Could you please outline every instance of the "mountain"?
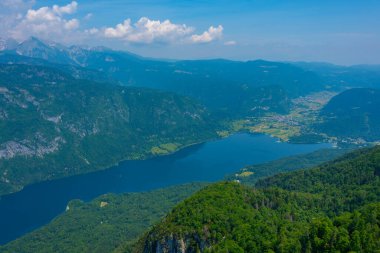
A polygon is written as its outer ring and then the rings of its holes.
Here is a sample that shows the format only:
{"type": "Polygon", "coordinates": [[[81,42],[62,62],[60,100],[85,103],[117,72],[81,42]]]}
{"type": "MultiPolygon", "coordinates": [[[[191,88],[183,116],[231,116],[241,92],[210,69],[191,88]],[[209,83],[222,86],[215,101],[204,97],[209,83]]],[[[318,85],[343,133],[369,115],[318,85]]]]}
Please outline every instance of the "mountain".
{"type": "Polygon", "coordinates": [[[0,252],[7,253],[21,252],[26,253],[43,252],[65,253],[69,252],[94,253],[118,252],[118,248],[127,247],[135,242],[143,232],[162,218],[177,204],[197,191],[206,186],[206,184],[200,183],[193,183],[184,185],[174,186],[149,192],[139,193],[111,194],[102,195],[88,203],[85,203],[79,200],[74,200],[69,203],[66,212],[54,219],[51,223],[4,246],[0,246],[0,252]]]}
{"type": "Polygon", "coordinates": [[[51,42],[45,42],[33,37],[0,53],[0,62],[7,63],[14,63],[33,64],[58,67],[68,73],[83,79],[117,83],[121,85],[130,86],[146,87],[173,92],[196,99],[211,110],[216,111],[224,117],[238,119],[246,117],[254,117],[270,113],[287,113],[291,107],[291,99],[315,92],[328,90],[339,91],[355,87],[380,87],[380,69],[375,66],[355,66],[349,67],[318,63],[288,63],[272,62],[260,60],[243,62],[219,59],[209,60],[177,61],[168,61],[145,58],[128,52],[116,51],[104,47],[72,46],[66,46],[51,42]]]}
{"type": "Polygon", "coordinates": [[[27,64],[58,67],[64,71],[83,79],[112,82],[127,86],[148,87],[172,92],[194,98],[211,109],[217,111],[223,115],[236,118],[248,116],[254,116],[268,112],[284,113],[288,111],[290,105],[289,94],[300,93],[316,89],[316,79],[313,75],[291,65],[261,61],[253,62],[237,62],[222,60],[200,61],[161,61],[144,58],[127,52],[115,51],[101,47],[91,47],[73,46],[67,47],[54,43],[45,43],[33,37],[21,43],[14,49],[0,53],[0,62],[6,63],[27,64]],[[305,88],[302,86],[305,82],[309,86],[305,88]]]}
{"type": "Polygon", "coordinates": [[[34,37],[32,37],[24,41],[17,46],[14,50],[19,55],[48,60],[52,61],[56,63],[72,64],[74,63],[67,54],[66,49],[62,46],[56,45],[50,46],[45,44],[41,41],[34,37]]]}
{"type": "Polygon", "coordinates": [[[317,91],[328,89],[340,90],[350,87],[380,87],[380,67],[361,65],[347,67],[324,63],[292,62],[288,63],[272,62],[261,60],[243,62],[219,59],[209,60],[177,61],[169,61],[146,58],[125,51],[115,51],[104,47],[72,46],[66,46],[52,42],[43,42],[34,36],[16,45],[16,41],[12,41],[12,46],[6,48],[7,53],[36,58],[43,59],[56,64],[66,64],[83,67],[101,72],[105,75],[125,85],[132,85],[186,92],[186,86],[197,82],[204,85],[209,82],[226,83],[237,85],[246,85],[250,87],[279,86],[287,91],[289,96],[293,97],[317,91]]]}
{"type": "Polygon", "coordinates": [[[377,65],[362,65],[346,66],[342,66],[326,63],[318,63],[296,62],[292,64],[305,70],[306,71],[310,71],[318,75],[321,79],[330,89],[334,89],[339,90],[350,88],[380,88],[380,67],[377,65]]]}
{"type": "Polygon", "coordinates": [[[376,141],[380,140],[380,89],[359,88],[357,89],[351,89],[341,93],[331,99],[327,105],[322,109],[319,116],[322,122],[313,127],[318,131],[328,135],[343,138],[359,139],[360,138],[369,141],[376,141]]]}
{"type": "Polygon", "coordinates": [[[18,43],[18,42],[12,39],[8,38],[9,39],[0,38],[0,51],[9,50],[13,50],[17,47],[18,43]]]}
{"type": "Polygon", "coordinates": [[[113,62],[109,54],[119,55],[134,60],[140,58],[139,56],[124,52],[113,51],[110,49],[103,47],[98,47],[78,46],[76,45],[68,47],[59,43],[42,41],[35,37],[31,37],[24,41],[16,44],[12,43],[12,47],[7,46],[2,50],[4,51],[22,56],[41,59],[57,64],[68,64],[86,67],[102,67],[96,64],[109,62],[113,62]]]}
{"type": "Polygon", "coordinates": [[[77,79],[84,79],[98,82],[111,83],[117,84],[119,82],[107,76],[99,71],[78,66],[73,65],[53,63],[43,59],[39,58],[34,58],[26,56],[15,54],[11,54],[4,52],[0,52],[0,64],[12,64],[38,66],[48,67],[51,68],[58,69],[68,75],[72,76],[77,79]]]}
{"type": "Polygon", "coordinates": [[[158,224],[142,237],[137,244],[134,252],[276,252],[377,252],[380,248],[380,147],[354,152],[334,161],[315,168],[281,174],[261,180],[256,184],[256,188],[245,187],[237,183],[219,183],[206,187],[178,205],[158,224]]]}
{"type": "Polygon", "coordinates": [[[53,68],[38,66],[12,64],[0,66],[0,133],[0,195],[20,190],[27,184],[106,168],[122,160],[145,158],[160,154],[167,154],[187,145],[217,137],[216,131],[219,123],[204,106],[190,99],[170,93],[143,88],[127,87],[77,79],[65,73],[53,68]]]}

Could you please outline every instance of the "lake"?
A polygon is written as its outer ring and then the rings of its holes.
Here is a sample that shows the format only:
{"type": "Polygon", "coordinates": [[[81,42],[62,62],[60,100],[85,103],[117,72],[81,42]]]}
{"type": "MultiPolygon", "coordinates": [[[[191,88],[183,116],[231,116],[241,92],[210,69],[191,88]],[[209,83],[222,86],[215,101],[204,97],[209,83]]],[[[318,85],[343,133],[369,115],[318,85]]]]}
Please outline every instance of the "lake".
{"type": "Polygon", "coordinates": [[[65,210],[68,202],[73,199],[80,199],[88,201],[102,194],[113,192],[113,193],[145,191],[172,185],[197,181],[204,181],[211,182],[223,179],[226,174],[232,173],[247,165],[266,162],[287,156],[311,152],[323,148],[331,147],[331,144],[296,144],[280,143],[274,138],[264,135],[243,134],[234,134],[227,138],[196,145],[181,150],[173,154],[148,160],[126,161],[110,169],[92,173],[39,183],[25,187],[22,191],[12,194],[0,197],[0,244],[4,244],[47,223],[65,210]]]}

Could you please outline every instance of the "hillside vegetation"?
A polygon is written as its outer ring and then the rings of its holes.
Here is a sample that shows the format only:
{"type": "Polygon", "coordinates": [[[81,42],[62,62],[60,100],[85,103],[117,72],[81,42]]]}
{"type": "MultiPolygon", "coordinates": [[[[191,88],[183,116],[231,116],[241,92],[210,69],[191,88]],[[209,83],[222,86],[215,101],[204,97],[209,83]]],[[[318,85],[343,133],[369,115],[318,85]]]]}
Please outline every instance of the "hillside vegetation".
{"type": "Polygon", "coordinates": [[[331,136],[356,139],[360,138],[369,141],[376,141],[380,140],[380,90],[376,89],[369,89],[360,88],[348,90],[332,98],[330,102],[321,110],[320,115],[322,123],[316,125],[315,129],[320,132],[325,133],[331,136]]]}
{"type": "Polygon", "coordinates": [[[167,154],[187,145],[217,137],[216,131],[218,123],[204,106],[188,98],[169,93],[140,88],[125,87],[76,79],[55,69],[40,66],[18,65],[0,65],[0,72],[0,141],[0,195],[19,190],[25,185],[35,182],[102,169],[110,166],[122,160],[147,158],[157,154],[156,149],[160,150],[160,154],[167,154]],[[160,145],[171,149],[162,149],[160,145]]]}
{"type": "Polygon", "coordinates": [[[347,155],[333,162],[311,169],[285,173],[259,181],[254,188],[245,187],[237,183],[220,183],[212,185],[197,193],[177,206],[165,219],[142,238],[136,247],[135,252],[325,252],[376,252],[380,250],[380,146],[347,155]]]}
{"type": "Polygon", "coordinates": [[[0,246],[0,252],[9,253],[21,252],[26,253],[65,253],[69,252],[86,253],[95,253],[118,252],[118,248],[122,246],[127,247],[134,243],[143,232],[154,224],[174,207],[178,203],[206,185],[201,183],[195,183],[170,187],[149,192],[141,193],[111,194],[102,195],[88,203],[84,203],[79,200],[74,200],[69,203],[66,212],[56,218],[47,225],[12,242],[4,246],[0,246]]]}

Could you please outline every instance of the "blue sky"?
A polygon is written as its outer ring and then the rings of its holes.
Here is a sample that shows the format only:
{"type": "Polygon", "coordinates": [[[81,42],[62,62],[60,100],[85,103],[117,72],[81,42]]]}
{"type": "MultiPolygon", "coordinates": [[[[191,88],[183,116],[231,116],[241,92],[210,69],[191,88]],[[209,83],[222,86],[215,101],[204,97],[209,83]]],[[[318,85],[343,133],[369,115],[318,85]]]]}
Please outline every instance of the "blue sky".
{"type": "MultiPolygon", "coordinates": [[[[118,49],[131,51],[149,57],[190,59],[207,58],[225,58],[242,60],[261,59],[285,61],[321,61],[347,65],[356,64],[380,64],[380,0],[347,1],[333,0],[308,1],[304,0],[222,0],[216,1],[194,0],[158,0],[154,1],[144,0],[77,0],[71,9],[58,9],[54,12],[52,5],[62,7],[72,4],[72,1],[13,0],[13,3],[19,3],[21,7],[7,5],[0,14],[0,19],[15,13],[20,14],[15,21],[6,27],[0,27],[3,31],[0,36],[12,36],[20,40],[27,36],[32,35],[46,39],[53,39],[65,44],[80,44],[103,45],[118,49]],[[28,10],[36,11],[44,7],[49,9],[43,13],[45,18],[50,18],[49,11],[58,17],[53,25],[47,25],[45,30],[40,28],[46,20],[36,19],[37,14],[31,19],[26,20],[28,10]],[[6,33],[6,29],[14,31],[6,33]],[[46,33],[50,28],[52,33],[46,33]],[[148,27],[153,27],[151,31],[148,27]]],[[[6,2],[12,0],[1,0],[6,2]]]]}

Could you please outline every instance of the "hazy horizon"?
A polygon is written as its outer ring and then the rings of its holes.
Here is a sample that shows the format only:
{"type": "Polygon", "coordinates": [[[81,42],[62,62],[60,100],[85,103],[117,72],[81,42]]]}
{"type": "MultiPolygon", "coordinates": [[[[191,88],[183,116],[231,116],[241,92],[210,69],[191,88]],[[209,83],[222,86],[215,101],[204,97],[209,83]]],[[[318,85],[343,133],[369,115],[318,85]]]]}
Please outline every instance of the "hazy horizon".
{"type": "Polygon", "coordinates": [[[176,60],[185,59],[223,59],[244,61],[260,59],[285,62],[319,62],[343,65],[380,64],[380,21],[377,16],[380,6],[380,2],[372,1],[320,1],[316,4],[301,0],[297,1],[252,1],[240,0],[232,2],[224,0],[220,1],[186,1],[161,0],[157,1],[146,0],[142,1],[129,0],[125,1],[115,0],[108,1],[70,0],[49,1],[33,0],[3,0],[0,4],[0,37],[13,38],[20,41],[32,36],[45,40],[49,40],[68,45],[105,46],[115,50],[126,51],[149,58],[170,59],[176,60]]]}

